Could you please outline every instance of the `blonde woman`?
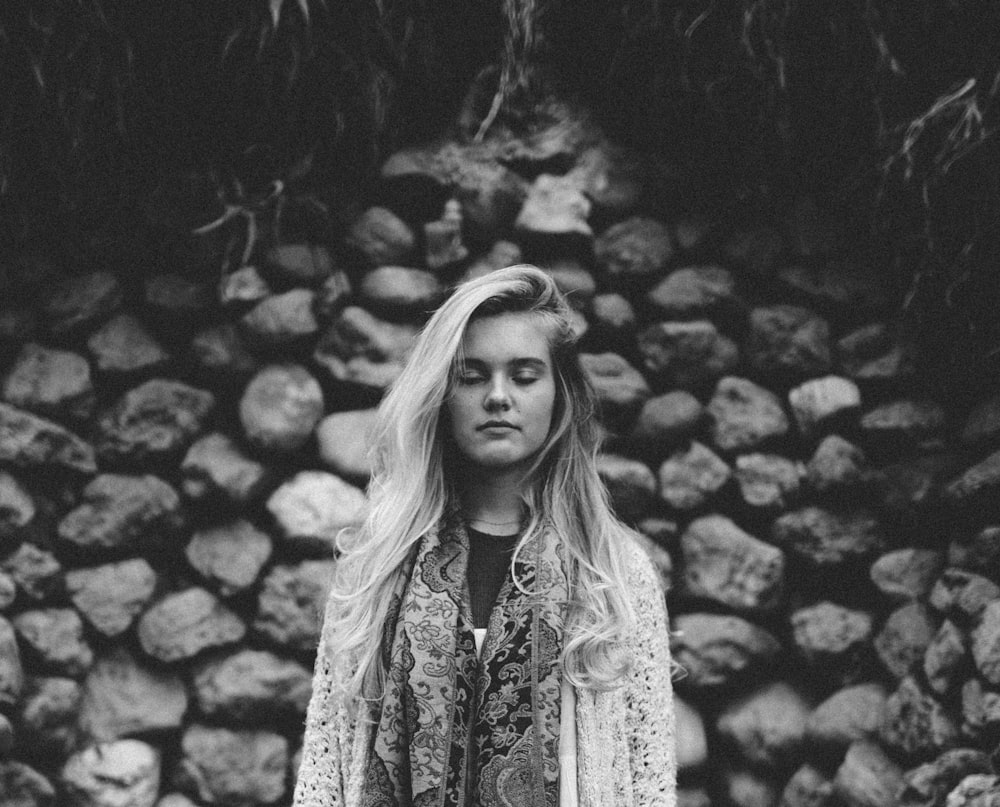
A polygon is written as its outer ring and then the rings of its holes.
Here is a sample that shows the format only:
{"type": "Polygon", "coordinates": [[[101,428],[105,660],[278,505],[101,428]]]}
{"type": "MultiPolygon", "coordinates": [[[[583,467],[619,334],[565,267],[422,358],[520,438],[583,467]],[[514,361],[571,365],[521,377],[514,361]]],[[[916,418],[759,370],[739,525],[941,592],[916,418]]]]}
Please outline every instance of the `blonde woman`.
{"type": "Polygon", "coordinates": [[[674,718],[665,605],[652,567],[627,528],[613,516],[596,469],[597,435],[592,394],[578,365],[566,305],[549,276],[533,266],[506,268],[460,286],[425,325],[407,366],[379,408],[369,517],[358,531],[340,538],[341,555],[320,641],[294,804],[300,806],[608,807],[675,804],[674,718]]]}

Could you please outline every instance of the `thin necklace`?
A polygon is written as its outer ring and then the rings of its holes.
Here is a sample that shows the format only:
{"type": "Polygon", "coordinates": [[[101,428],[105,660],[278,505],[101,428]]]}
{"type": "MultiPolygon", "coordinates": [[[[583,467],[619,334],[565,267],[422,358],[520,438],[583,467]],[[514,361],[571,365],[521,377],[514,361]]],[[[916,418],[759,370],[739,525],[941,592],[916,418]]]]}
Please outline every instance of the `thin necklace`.
{"type": "Polygon", "coordinates": [[[466,516],[466,519],[469,523],[474,522],[498,527],[516,525],[520,525],[524,519],[520,519],[515,520],[498,522],[491,521],[481,518],[475,518],[466,516]]]}

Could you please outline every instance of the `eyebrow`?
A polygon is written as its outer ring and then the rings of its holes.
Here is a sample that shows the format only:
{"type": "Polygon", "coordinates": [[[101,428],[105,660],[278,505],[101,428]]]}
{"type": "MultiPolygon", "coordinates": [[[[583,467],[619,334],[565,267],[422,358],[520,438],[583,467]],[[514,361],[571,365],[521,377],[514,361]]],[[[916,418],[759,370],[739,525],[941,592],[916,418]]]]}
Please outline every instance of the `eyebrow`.
{"type": "MultiPolygon", "coordinates": [[[[516,369],[524,368],[541,369],[548,369],[548,362],[542,359],[534,357],[516,357],[505,364],[516,369]]],[[[475,366],[476,367],[486,367],[489,363],[485,360],[474,357],[466,357],[460,362],[460,366],[465,367],[475,366]]]]}

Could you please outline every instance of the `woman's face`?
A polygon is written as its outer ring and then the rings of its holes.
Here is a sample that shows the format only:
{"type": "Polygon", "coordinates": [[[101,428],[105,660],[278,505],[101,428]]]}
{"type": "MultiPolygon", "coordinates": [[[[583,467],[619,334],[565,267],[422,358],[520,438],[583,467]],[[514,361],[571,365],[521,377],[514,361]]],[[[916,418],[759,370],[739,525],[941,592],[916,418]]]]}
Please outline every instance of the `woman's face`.
{"type": "Polygon", "coordinates": [[[507,313],[475,320],[469,325],[463,338],[463,360],[456,373],[446,404],[450,419],[451,435],[460,452],[473,468],[496,473],[528,468],[549,434],[555,399],[556,385],[544,320],[537,315],[529,313],[507,313]]]}

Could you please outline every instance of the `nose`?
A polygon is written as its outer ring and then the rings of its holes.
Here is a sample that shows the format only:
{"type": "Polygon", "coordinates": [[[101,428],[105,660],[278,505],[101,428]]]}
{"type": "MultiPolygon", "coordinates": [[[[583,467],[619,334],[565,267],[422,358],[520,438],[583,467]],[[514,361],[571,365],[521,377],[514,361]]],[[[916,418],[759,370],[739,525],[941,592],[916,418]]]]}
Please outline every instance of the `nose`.
{"type": "Polygon", "coordinates": [[[487,410],[492,411],[509,409],[511,405],[511,401],[508,387],[505,379],[500,376],[495,376],[492,380],[489,386],[484,403],[487,410]]]}

